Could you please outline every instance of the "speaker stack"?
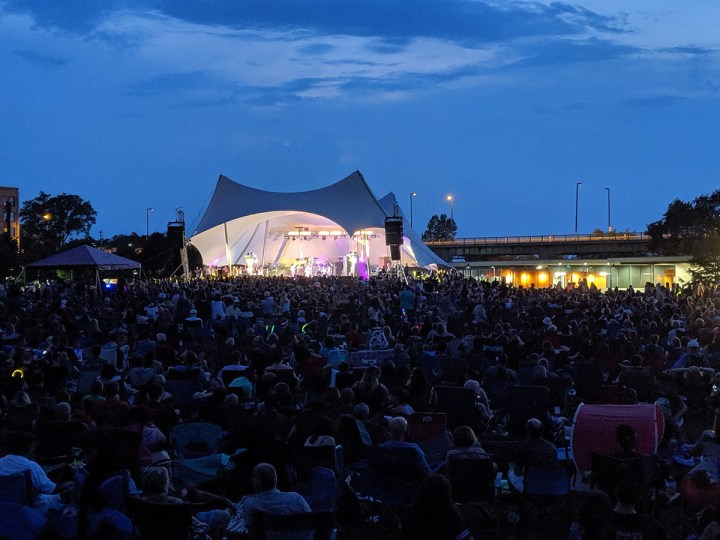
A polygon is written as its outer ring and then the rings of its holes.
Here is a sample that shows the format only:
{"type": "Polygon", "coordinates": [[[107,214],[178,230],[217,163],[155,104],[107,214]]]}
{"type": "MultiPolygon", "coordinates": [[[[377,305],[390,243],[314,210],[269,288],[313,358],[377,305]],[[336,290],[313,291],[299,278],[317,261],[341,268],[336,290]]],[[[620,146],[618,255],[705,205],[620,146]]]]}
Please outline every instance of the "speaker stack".
{"type": "Polygon", "coordinates": [[[392,261],[400,261],[400,247],[403,243],[403,217],[387,217],[385,220],[385,244],[390,247],[391,257],[392,261]]]}

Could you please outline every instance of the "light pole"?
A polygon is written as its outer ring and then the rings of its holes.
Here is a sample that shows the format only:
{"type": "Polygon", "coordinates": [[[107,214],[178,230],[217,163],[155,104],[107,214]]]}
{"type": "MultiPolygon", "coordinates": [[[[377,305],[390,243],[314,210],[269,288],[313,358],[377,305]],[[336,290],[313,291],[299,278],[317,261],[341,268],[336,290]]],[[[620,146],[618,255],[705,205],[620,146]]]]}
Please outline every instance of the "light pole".
{"type": "Polygon", "coordinates": [[[410,218],[411,230],[413,227],[413,199],[416,197],[417,193],[415,192],[411,192],[410,195],[410,218]]]}
{"type": "Polygon", "coordinates": [[[153,209],[155,208],[148,207],[150,208],[146,208],[146,238],[149,238],[149,213],[155,210],[153,209]]]}
{"type": "Polygon", "coordinates": [[[577,236],[578,232],[578,213],[579,191],[579,186],[582,185],[582,182],[576,182],[576,191],[575,212],[575,233],[577,236]]]}
{"type": "Polygon", "coordinates": [[[450,218],[454,220],[454,198],[452,194],[448,194],[446,197],[446,200],[450,203],[451,209],[451,214],[450,218]]]}
{"type": "Polygon", "coordinates": [[[611,209],[610,188],[606,187],[605,189],[607,192],[607,209],[608,233],[612,232],[611,223],[611,209]]]}

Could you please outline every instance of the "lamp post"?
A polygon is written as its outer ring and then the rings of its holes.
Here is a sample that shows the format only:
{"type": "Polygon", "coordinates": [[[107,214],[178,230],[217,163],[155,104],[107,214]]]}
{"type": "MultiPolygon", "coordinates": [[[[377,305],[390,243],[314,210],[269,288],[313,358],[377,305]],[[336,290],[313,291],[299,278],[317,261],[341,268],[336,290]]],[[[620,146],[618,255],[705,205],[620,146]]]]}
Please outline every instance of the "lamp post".
{"type": "Polygon", "coordinates": [[[578,213],[579,191],[579,186],[582,185],[582,182],[576,182],[576,191],[575,212],[575,233],[577,236],[578,232],[578,213]]]}
{"type": "Polygon", "coordinates": [[[612,230],[611,225],[611,209],[610,188],[606,187],[605,189],[607,192],[607,220],[608,224],[607,229],[609,234],[612,230]]]}
{"type": "Polygon", "coordinates": [[[452,194],[448,194],[446,197],[446,200],[450,203],[451,209],[451,219],[454,219],[454,198],[452,194]]]}
{"type": "Polygon", "coordinates": [[[155,208],[148,207],[150,208],[146,208],[146,238],[149,238],[149,213],[155,210],[153,209],[155,208]]]}
{"type": "Polygon", "coordinates": [[[410,220],[411,230],[413,227],[413,199],[416,197],[417,193],[415,192],[411,192],[410,195],[410,220]]]}

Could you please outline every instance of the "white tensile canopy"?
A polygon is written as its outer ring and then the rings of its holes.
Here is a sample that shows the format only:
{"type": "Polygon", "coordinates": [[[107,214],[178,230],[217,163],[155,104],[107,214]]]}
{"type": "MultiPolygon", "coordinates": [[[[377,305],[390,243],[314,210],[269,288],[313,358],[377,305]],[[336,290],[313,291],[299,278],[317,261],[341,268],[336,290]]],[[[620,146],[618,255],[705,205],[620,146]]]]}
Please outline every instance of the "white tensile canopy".
{"type": "MultiPolygon", "coordinates": [[[[245,265],[248,259],[256,258],[255,265],[282,267],[289,267],[299,259],[312,258],[315,262],[333,265],[341,262],[353,252],[359,261],[367,260],[370,266],[386,266],[390,259],[390,248],[385,245],[385,218],[394,215],[396,200],[392,192],[379,201],[375,197],[358,170],[341,181],[321,189],[292,193],[264,191],[237,183],[221,175],[209,204],[198,226],[191,237],[191,242],[201,253],[205,264],[211,266],[245,265]]],[[[401,248],[401,264],[431,268],[447,264],[425,245],[404,218],[404,242],[401,248]]],[[[398,206],[396,215],[402,216],[398,206]]]]}

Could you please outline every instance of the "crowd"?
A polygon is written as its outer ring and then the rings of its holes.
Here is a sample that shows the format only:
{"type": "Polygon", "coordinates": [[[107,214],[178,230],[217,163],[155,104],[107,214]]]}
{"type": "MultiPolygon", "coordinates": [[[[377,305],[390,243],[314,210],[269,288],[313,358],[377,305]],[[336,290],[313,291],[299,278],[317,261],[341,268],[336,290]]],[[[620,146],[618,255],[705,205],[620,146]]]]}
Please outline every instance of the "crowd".
{"type": "MultiPolygon", "coordinates": [[[[390,275],[363,281],[349,277],[285,278],[245,277],[187,281],[139,280],[124,282],[112,293],[82,282],[11,283],[0,287],[0,406],[3,422],[0,477],[29,471],[30,498],[19,505],[0,504],[0,536],[128,538],[133,530],[128,498],[164,505],[203,503],[191,522],[194,538],[220,538],[253,533],[256,510],[292,515],[331,509],[335,528],[370,522],[363,485],[374,485],[398,515],[397,535],[409,538],[469,538],[474,527],[457,508],[449,464],[458,459],[486,461],[520,493],[528,469],[554,470],[563,467],[556,448],[565,444],[574,406],[583,402],[647,402],[659,404],[667,425],[661,447],[670,455],[687,451],[686,458],[715,452],[712,399],[720,348],[720,296],[649,282],[643,290],[600,290],[588,283],[541,288],[478,281],[448,272],[406,281],[390,275]],[[448,444],[440,453],[428,449],[413,432],[417,412],[443,411],[446,388],[465,389],[474,399],[461,424],[448,417],[448,444]],[[304,487],[296,460],[309,447],[334,449],[340,444],[343,454],[335,457],[332,482],[321,489],[315,477],[304,487]],[[548,388],[555,398],[544,412],[515,423],[508,389],[518,385],[548,388]],[[184,445],[178,425],[217,426],[217,445],[212,430],[184,445]],[[181,472],[191,459],[199,460],[204,482],[181,472]],[[704,435],[702,443],[693,446],[696,425],[704,435]],[[361,481],[345,481],[349,471],[361,481]]],[[[644,511],[636,485],[621,484],[606,510],[621,527],[641,527],[647,539],[665,537],[655,520],[622,519],[644,511]]],[[[598,539],[598,528],[584,526],[589,517],[581,511],[562,535],[598,539]]],[[[694,472],[700,490],[720,482],[717,464],[694,472]]],[[[702,526],[719,528],[709,505],[702,526]]]]}

